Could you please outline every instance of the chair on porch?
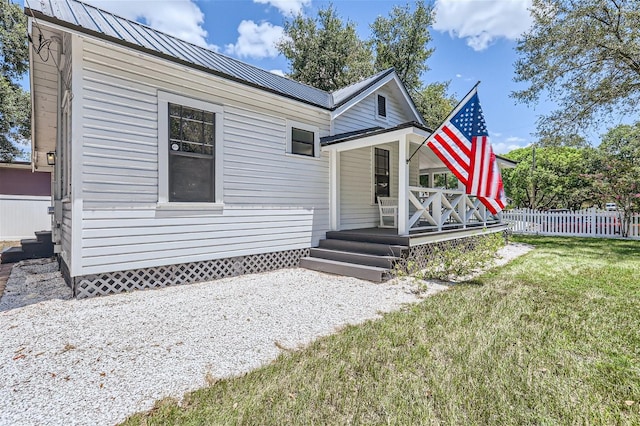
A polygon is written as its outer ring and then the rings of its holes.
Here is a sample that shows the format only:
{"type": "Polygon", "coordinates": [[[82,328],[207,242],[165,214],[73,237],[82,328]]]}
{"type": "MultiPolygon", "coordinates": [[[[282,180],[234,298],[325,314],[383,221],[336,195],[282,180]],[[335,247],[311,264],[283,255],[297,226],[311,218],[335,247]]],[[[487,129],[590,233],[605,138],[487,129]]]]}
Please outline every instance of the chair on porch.
{"type": "Polygon", "coordinates": [[[398,199],[393,197],[383,197],[377,196],[380,218],[380,228],[397,228],[398,199]],[[390,221],[385,222],[385,218],[391,218],[391,225],[386,223],[390,221]]]}

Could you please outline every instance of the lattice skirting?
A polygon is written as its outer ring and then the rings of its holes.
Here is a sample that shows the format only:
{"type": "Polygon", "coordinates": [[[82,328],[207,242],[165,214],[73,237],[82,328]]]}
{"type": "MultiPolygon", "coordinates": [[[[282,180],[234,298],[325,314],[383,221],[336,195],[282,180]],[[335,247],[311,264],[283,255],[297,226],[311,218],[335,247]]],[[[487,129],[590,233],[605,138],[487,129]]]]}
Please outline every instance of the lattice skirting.
{"type": "MultiPolygon", "coordinates": [[[[468,252],[473,250],[482,240],[493,236],[493,234],[478,235],[437,242],[412,247],[406,252],[404,257],[398,265],[402,269],[406,269],[407,261],[412,261],[417,269],[421,269],[426,268],[429,262],[433,260],[433,255],[436,250],[459,249],[463,252],[468,252]]],[[[508,234],[504,233],[505,240],[508,234]]]]}
{"type": "Polygon", "coordinates": [[[200,282],[216,279],[246,274],[264,272],[284,268],[297,267],[301,258],[309,255],[309,249],[292,250],[204,261],[105,273],[68,278],[67,282],[72,286],[76,298],[85,298],[137,290],[200,282]]]}

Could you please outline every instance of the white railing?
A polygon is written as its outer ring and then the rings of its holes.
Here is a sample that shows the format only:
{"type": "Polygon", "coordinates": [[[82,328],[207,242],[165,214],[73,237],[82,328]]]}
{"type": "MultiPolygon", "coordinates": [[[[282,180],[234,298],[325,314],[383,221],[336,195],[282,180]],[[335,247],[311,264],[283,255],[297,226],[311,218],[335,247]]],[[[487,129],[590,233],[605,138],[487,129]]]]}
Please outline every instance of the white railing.
{"type": "Polygon", "coordinates": [[[625,233],[625,221],[623,215],[617,211],[600,211],[596,209],[589,209],[577,211],[558,211],[554,212],[525,209],[503,211],[503,220],[509,223],[514,233],[527,234],[566,236],[618,237],[626,236],[630,238],[640,238],[640,214],[630,216],[625,233]]]}
{"type": "Polygon", "coordinates": [[[410,216],[407,229],[414,230],[436,230],[441,231],[448,228],[465,228],[469,226],[493,224],[501,221],[500,215],[492,215],[480,201],[475,197],[465,194],[464,191],[447,189],[409,186],[409,202],[410,216]]]}

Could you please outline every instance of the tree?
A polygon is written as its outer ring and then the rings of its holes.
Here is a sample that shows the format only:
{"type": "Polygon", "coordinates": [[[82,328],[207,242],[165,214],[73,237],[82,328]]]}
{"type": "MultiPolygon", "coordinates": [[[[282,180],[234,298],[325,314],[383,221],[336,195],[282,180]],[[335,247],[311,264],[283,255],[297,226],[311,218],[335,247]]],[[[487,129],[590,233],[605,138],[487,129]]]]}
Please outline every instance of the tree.
{"type": "Polygon", "coordinates": [[[371,26],[372,34],[371,42],[376,53],[374,66],[376,71],[381,71],[393,67],[409,91],[413,95],[419,93],[423,88],[421,77],[423,73],[429,70],[426,61],[435,50],[428,47],[431,40],[429,28],[433,23],[433,7],[425,5],[424,1],[417,1],[413,12],[409,4],[402,6],[394,6],[388,17],[378,16],[371,26]]]}
{"type": "Polygon", "coordinates": [[[592,182],[588,175],[591,171],[593,148],[558,147],[530,147],[516,149],[505,156],[519,163],[515,168],[502,170],[502,174],[506,193],[512,199],[514,206],[537,209],[547,209],[556,208],[579,209],[586,203],[590,203],[594,201],[592,182]]]}
{"type": "Polygon", "coordinates": [[[632,125],[620,125],[611,129],[603,136],[602,141],[598,148],[598,157],[595,162],[598,170],[591,175],[593,186],[601,204],[608,202],[615,201],[622,221],[623,237],[629,230],[629,219],[633,213],[640,212],[640,121],[632,125]]]}
{"type": "Polygon", "coordinates": [[[415,100],[417,109],[422,115],[427,126],[432,129],[436,129],[447,117],[456,105],[458,101],[447,93],[449,82],[443,83],[432,83],[426,86],[418,93],[413,96],[415,100]]]}
{"type": "Polygon", "coordinates": [[[289,60],[291,71],[288,76],[301,82],[326,91],[333,91],[346,86],[372,74],[372,53],[369,45],[359,39],[356,33],[355,24],[351,22],[343,23],[333,5],[329,5],[326,9],[319,9],[317,18],[304,17],[300,14],[284,24],[285,38],[278,43],[278,49],[289,60]]]}
{"type": "Polygon", "coordinates": [[[511,94],[518,100],[534,106],[543,94],[560,105],[558,110],[540,120],[540,131],[547,134],[560,131],[571,133],[593,126],[613,113],[630,114],[640,110],[640,0],[533,0],[532,15],[534,22],[532,27],[518,42],[517,50],[520,56],[515,65],[515,81],[529,82],[529,87],[511,94]]]}
{"type": "Polygon", "coordinates": [[[28,70],[28,51],[26,18],[19,6],[10,3],[3,6],[0,10],[0,161],[11,161],[16,157],[22,154],[22,150],[15,144],[30,138],[30,101],[29,94],[22,89],[17,83],[28,70]]]}

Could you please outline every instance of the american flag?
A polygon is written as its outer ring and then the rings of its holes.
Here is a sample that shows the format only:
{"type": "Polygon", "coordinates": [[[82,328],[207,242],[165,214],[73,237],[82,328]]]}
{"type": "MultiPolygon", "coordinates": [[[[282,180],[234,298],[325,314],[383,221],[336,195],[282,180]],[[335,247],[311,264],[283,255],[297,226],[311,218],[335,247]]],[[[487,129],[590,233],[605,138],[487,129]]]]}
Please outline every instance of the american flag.
{"type": "Polygon", "coordinates": [[[466,187],[466,193],[475,196],[494,214],[500,212],[506,204],[502,178],[489,139],[488,133],[475,86],[444,123],[429,137],[427,144],[432,150],[447,166],[452,172],[466,187]]]}

